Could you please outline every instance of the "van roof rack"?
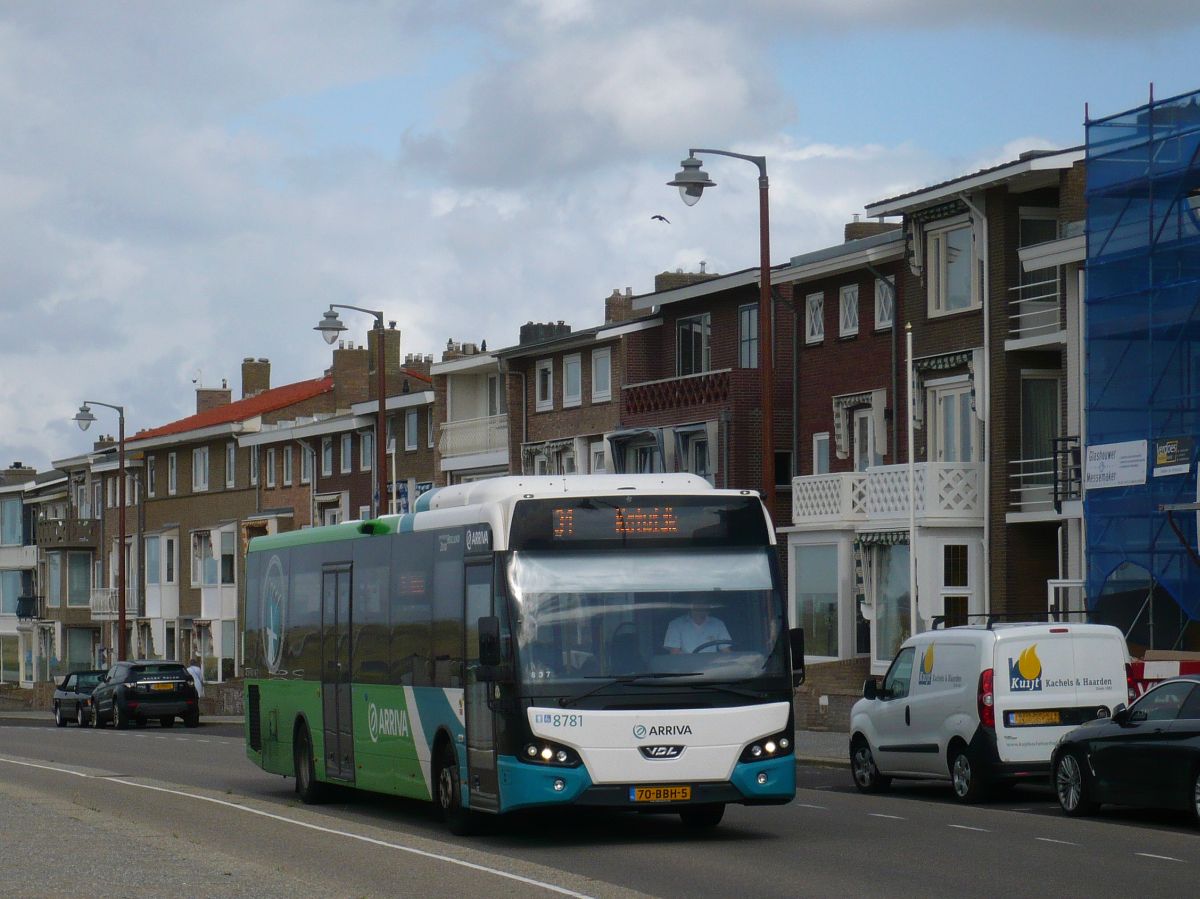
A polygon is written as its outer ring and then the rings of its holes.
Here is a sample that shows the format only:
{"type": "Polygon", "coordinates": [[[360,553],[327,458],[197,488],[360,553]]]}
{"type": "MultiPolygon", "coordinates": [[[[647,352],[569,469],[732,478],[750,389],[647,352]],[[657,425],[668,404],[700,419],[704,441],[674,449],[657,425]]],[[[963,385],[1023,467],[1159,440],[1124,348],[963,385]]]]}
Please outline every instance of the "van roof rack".
{"type": "Polygon", "coordinates": [[[959,625],[947,625],[946,620],[949,616],[944,615],[934,616],[930,630],[944,629],[948,626],[959,626],[970,624],[973,619],[981,619],[988,630],[993,629],[995,624],[1004,623],[1021,623],[1064,622],[1073,616],[1083,616],[1085,621],[1090,620],[1093,616],[1091,610],[1066,610],[1057,609],[1040,612],[984,613],[974,613],[963,616],[954,616],[958,621],[959,625]]]}

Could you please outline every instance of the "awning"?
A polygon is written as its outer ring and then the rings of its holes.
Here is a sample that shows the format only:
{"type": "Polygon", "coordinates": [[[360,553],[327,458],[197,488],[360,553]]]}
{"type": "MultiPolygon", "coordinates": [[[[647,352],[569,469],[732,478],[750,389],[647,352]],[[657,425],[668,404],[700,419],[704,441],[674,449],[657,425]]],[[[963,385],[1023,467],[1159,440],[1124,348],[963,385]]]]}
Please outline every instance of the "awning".
{"type": "Polygon", "coordinates": [[[889,530],[891,531],[859,532],[856,536],[856,541],[864,546],[889,546],[909,543],[909,536],[907,530],[889,530]]]}
{"type": "Polygon", "coordinates": [[[974,350],[967,350],[924,357],[913,360],[914,367],[917,372],[936,371],[945,371],[965,366],[972,362],[974,350]]]}
{"type": "Polygon", "coordinates": [[[662,428],[638,428],[611,432],[605,435],[605,439],[608,443],[615,473],[626,473],[624,449],[629,445],[644,442],[653,443],[658,452],[660,468],[665,466],[665,455],[663,443],[662,428]]]}

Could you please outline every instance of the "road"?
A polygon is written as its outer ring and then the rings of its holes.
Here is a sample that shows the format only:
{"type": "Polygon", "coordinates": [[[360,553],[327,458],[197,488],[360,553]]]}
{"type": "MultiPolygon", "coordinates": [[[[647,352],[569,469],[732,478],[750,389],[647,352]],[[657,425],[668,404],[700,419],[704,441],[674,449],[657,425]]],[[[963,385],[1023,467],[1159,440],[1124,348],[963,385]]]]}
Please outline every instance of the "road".
{"type": "Polygon", "coordinates": [[[969,807],[952,802],[945,786],[902,784],[887,795],[861,796],[850,786],[846,770],[802,765],[797,800],[788,806],[754,809],[731,807],[720,829],[699,836],[685,831],[674,816],[579,812],[503,819],[475,838],[451,838],[432,817],[427,806],[374,795],[351,795],[315,809],[295,800],[292,781],[264,773],[245,759],[239,726],[206,726],[196,730],[82,730],[0,722],[0,799],[5,809],[5,851],[0,857],[0,895],[148,896],[171,892],[200,896],[533,895],[656,896],[953,896],[1183,896],[1193,894],[1200,871],[1200,832],[1181,814],[1113,810],[1093,819],[1073,820],[1061,816],[1048,791],[1022,787],[995,804],[969,807]]]}

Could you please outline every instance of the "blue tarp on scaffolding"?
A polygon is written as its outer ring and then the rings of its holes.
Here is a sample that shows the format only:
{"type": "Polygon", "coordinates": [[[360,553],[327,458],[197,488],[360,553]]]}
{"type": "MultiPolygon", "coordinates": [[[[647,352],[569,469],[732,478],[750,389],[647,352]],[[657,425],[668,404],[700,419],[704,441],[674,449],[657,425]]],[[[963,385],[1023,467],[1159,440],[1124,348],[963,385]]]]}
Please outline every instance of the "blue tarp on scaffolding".
{"type": "Polygon", "coordinates": [[[1095,609],[1105,594],[1121,592],[1111,575],[1130,580],[1130,572],[1143,568],[1192,620],[1200,619],[1200,566],[1197,562],[1197,514],[1190,511],[1173,513],[1181,538],[1159,506],[1197,501],[1196,447],[1200,447],[1200,92],[1148,104],[1110,117],[1087,122],[1087,247],[1086,326],[1087,446],[1091,455],[1101,446],[1146,440],[1145,483],[1110,487],[1089,486],[1085,498],[1088,603],[1095,609]]]}

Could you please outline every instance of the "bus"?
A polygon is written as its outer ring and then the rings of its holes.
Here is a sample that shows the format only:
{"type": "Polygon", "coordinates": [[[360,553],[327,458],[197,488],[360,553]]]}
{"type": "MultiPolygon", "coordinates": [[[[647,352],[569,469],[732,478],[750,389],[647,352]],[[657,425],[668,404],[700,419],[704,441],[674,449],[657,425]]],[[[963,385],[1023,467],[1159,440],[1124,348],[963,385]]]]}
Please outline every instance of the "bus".
{"type": "Polygon", "coordinates": [[[411,513],[256,537],[247,551],[244,641],[247,757],[267,771],[293,777],[301,800],[318,803],[331,784],[433,801],[452,832],[469,833],[484,815],[569,804],[676,813],[688,827],[715,827],[728,804],[784,804],[795,796],[793,688],[803,677],[803,632],[788,628],[772,525],[757,492],[716,489],[692,474],[504,477],[443,487],[421,495],[411,513]]]}

